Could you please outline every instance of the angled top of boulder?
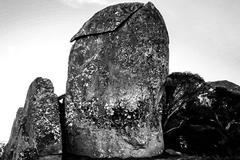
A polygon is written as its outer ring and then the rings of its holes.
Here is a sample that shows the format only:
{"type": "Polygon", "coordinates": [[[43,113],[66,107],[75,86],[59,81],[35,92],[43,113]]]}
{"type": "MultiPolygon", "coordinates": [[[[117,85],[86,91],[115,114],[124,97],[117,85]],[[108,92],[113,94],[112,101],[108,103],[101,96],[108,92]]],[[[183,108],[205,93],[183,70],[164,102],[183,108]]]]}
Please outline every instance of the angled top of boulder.
{"type": "Polygon", "coordinates": [[[53,93],[54,92],[54,88],[52,82],[48,79],[39,77],[35,79],[31,84],[28,91],[27,96],[31,95],[40,94],[46,93],[49,92],[53,93]]]}
{"type": "Polygon", "coordinates": [[[28,113],[29,107],[29,102],[33,100],[31,99],[35,99],[34,95],[35,96],[39,95],[39,96],[43,95],[47,93],[54,93],[54,88],[52,82],[48,79],[43,78],[39,77],[35,79],[31,84],[28,90],[28,91],[25,103],[24,110],[25,113],[28,113]]]}
{"type": "Polygon", "coordinates": [[[83,36],[95,34],[98,34],[106,32],[113,31],[116,29],[133,14],[145,4],[141,3],[122,3],[116,5],[110,6],[96,13],[91,19],[86,22],[76,35],[75,34],[71,40],[71,42],[72,42],[78,38],[83,36]]]}

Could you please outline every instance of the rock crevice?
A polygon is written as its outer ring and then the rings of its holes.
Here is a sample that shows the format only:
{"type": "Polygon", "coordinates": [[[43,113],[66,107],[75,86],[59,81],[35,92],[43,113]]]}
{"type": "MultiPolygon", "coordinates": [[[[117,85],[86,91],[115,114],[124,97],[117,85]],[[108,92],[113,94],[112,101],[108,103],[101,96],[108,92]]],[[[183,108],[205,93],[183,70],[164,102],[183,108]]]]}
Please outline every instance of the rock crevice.
{"type": "Polygon", "coordinates": [[[120,24],[115,27],[117,28],[113,28],[115,29],[105,31],[92,33],[92,32],[85,34],[82,35],[82,33],[84,29],[82,29],[75,35],[71,38],[70,42],[73,42],[78,40],[78,39],[90,36],[96,36],[105,34],[112,33],[116,31],[123,26],[124,26],[125,23],[139,10],[143,7],[141,3],[141,6],[130,14],[130,15],[127,16],[125,20],[124,18],[121,23],[120,21],[119,23],[120,24]]]}

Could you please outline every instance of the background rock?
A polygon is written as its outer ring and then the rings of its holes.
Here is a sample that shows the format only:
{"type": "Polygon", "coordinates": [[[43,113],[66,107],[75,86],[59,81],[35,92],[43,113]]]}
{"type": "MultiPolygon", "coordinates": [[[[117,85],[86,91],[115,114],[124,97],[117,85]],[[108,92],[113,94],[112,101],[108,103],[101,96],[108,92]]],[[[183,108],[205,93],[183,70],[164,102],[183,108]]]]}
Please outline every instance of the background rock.
{"type": "Polygon", "coordinates": [[[16,157],[16,153],[15,151],[17,148],[19,135],[20,133],[20,127],[22,123],[23,119],[23,108],[19,108],[17,112],[16,117],[13,124],[10,137],[8,142],[6,146],[5,145],[4,153],[2,157],[2,158],[8,160],[6,159],[12,160],[14,156],[15,157],[16,157]]]}
{"type": "Polygon", "coordinates": [[[31,84],[28,91],[26,100],[24,108],[20,108],[17,113],[17,115],[13,125],[12,132],[11,136],[5,150],[4,155],[5,160],[20,160],[35,159],[46,156],[54,154],[61,154],[62,152],[61,134],[59,112],[57,96],[54,93],[53,85],[50,80],[41,78],[36,78],[31,84]]]}
{"type": "Polygon", "coordinates": [[[221,88],[219,87],[224,88],[227,90],[231,92],[238,93],[240,94],[240,86],[235,84],[231,82],[226,80],[221,80],[223,81],[219,81],[207,82],[214,88],[218,88],[216,87],[221,88]]]}
{"type": "Polygon", "coordinates": [[[166,104],[164,105],[163,120],[164,139],[166,147],[183,152],[193,154],[217,154],[223,156],[229,155],[234,156],[234,155],[239,156],[240,146],[239,148],[240,126],[240,97],[239,86],[233,83],[227,81],[205,82],[198,74],[184,73],[177,72],[169,75],[165,84],[166,98],[166,104]]]}
{"type": "Polygon", "coordinates": [[[67,151],[72,154],[89,156],[94,158],[115,157],[127,158],[128,157],[149,157],[161,154],[163,150],[163,143],[161,123],[161,112],[162,108],[158,103],[161,96],[160,89],[168,73],[168,35],[166,27],[162,17],[157,9],[150,3],[145,4],[137,3],[124,3],[108,7],[94,15],[72,39],[76,41],[72,48],[69,58],[69,63],[66,98],[66,111],[67,151]]]}
{"type": "Polygon", "coordinates": [[[5,149],[5,146],[6,144],[2,142],[0,144],[0,160],[1,160],[1,158],[5,149]]]}

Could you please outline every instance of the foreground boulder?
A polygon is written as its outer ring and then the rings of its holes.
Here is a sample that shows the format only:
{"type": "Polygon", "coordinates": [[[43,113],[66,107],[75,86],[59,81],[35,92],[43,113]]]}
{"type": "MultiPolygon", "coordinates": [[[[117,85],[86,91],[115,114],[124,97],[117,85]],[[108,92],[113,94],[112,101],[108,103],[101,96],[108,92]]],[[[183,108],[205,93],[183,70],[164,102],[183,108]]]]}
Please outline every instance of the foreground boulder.
{"type": "Polygon", "coordinates": [[[168,73],[168,59],[169,55],[168,46],[169,41],[166,27],[162,16],[152,3],[143,4],[141,3],[124,3],[108,7],[97,13],[88,21],[72,39],[71,41],[76,41],[73,46],[69,58],[69,65],[66,98],[66,138],[67,152],[74,155],[82,155],[94,158],[117,157],[123,158],[132,157],[150,157],[161,154],[164,147],[163,142],[161,122],[161,113],[162,107],[158,104],[161,97],[160,89],[168,73]]]}
{"type": "Polygon", "coordinates": [[[41,78],[36,78],[32,83],[29,88],[26,99],[24,108],[19,108],[17,115],[12,128],[12,132],[8,143],[5,148],[5,151],[3,157],[4,160],[29,160],[38,159],[42,160],[53,159],[60,160],[61,158],[60,154],[62,153],[61,133],[58,100],[57,96],[54,93],[54,89],[52,84],[50,80],[41,78]]]}

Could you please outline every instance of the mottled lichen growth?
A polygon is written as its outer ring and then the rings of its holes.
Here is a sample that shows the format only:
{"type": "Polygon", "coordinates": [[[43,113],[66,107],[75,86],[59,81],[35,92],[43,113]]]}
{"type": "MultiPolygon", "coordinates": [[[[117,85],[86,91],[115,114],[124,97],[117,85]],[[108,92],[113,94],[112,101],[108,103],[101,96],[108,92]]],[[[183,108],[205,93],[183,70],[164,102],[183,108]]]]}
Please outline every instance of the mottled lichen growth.
{"type": "Polygon", "coordinates": [[[38,160],[39,158],[37,151],[37,149],[35,148],[26,148],[26,149],[19,153],[19,156],[17,160],[38,160]]]}
{"type": "Polygon", "coordinates": [[[160,89],[168,73],[168,45],[169,41],[166,27],[162,17],[159,12],[152,3],[143,4],[139,3],[125,3],[108,7],[94,15],[72,39],[76,41],[72,48],[69,58],[69,64],[66,99],[66,123],[68,152],[78,155],[85,155],[96,158],[103,157],[119,157],[123,158],[132,157],[149,157],[157,155],[161,153],[163,149],[163,143],[161,123],[161,111],[162,109],[158,103],[161,95],[160,89]]]}
{"type": "Polygon", "coordinates": [[[60,123],[60,117],[58,102],[58,98],[56,94],[54,94],[54,89],[52,84],[50,80],[41,78],[36,78],[32,83],[29,88],[26,99],[24,108],[20,108],[17,114],[12,130],[12,134],[8,143],[9,150],[5,152],[6,154],[5,158],[9,160],[31,160],[36,159],[40,156],[45,156],[58,154],[62,153],[62,145],[60,123]]]}

